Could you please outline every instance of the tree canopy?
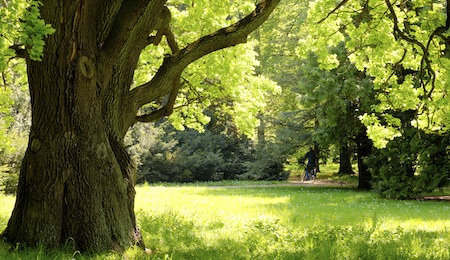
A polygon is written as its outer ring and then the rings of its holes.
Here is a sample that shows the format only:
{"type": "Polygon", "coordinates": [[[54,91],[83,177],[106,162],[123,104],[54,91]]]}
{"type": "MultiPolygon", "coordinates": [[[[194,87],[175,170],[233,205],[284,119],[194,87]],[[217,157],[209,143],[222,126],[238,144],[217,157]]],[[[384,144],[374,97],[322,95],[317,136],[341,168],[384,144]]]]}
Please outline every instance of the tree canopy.
{"type": "Polygon", "coordinates": [[[373,78],[374,88],[377,92],[378,104],[372,106],[372,110],[360,118],[368,127],[368,134],[380,148],[386,145],[387,141],[401,134],[400,120],[392,115],[391,111],[417,111],[413,123],[418,128],[437,133],[448,132],[449,118],[447,87],[448,83],[448,52],[449,6],[448,1],[384,1],[378,0],[359,1],[345,0],[336,5],[335,1],[319,0],[312,2],[306,27],[307,36],[301,40],[301,47],[297,51],[302,55],[306,55],[310,50],[317,54],[322,67],[326,69],[335,68],[339,63],[336,55],[330,52],[330,48],[344,41],[349,58],[359,70],[364,71],[373,78]]]}

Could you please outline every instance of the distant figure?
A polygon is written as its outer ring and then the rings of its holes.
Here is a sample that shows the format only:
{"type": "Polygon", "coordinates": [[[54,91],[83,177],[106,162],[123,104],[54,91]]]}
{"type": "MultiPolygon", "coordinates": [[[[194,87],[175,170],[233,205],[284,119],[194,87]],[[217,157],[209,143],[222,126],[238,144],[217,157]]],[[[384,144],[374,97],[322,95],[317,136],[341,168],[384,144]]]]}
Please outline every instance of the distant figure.
{"type": "Polygon", "coordinates": [[[308,180],[309,180],[309,173],[314,170],[315,167],[317,167],[317,157],[315,152],[312,147],[310,149],[303,158],[299,160],[299,163],[304,164],[304,162],[307,158],[307,164],[305,168],[305,179],[308,180]]]}

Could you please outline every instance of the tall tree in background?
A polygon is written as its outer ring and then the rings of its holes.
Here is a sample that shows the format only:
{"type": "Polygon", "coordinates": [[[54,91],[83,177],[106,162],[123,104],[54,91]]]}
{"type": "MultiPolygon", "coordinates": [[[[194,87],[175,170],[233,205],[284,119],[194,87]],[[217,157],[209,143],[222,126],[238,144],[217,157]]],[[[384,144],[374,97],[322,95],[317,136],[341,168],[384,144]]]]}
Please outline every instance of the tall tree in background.
{"type": "MultiPolygon", "coordinates": [[[[299,85],[298,93],[305,108],[314,111],[315,117],[317,121],[317,125],[315,129],[315,139],[324,147],[335,146],[339,151],[339,156],[340,166],[338,174],[350,174],[354,173],[351,163],[351,156],[358,151],[362,151],[357,153],[358,158],[359,174],[360,180],[371,179],[363,177],[369,172],[364,171],[364,163],[361,156],[366,156],[369,154],[362,155],[369,149],[354,149],[360,147],[371,146],[366,137],[366,129],[359,120],[359,116],[370,110],[371,105],[373,105],[374,95],[371,79],[362,72],[358,71],[352,63],[347,58],[347,51],[342,44],[338,47],[334,49],[333,53],[337,55],[339,62],[339,67],[329,71],[321,69],[316,55],[310,55],[304,61],[302,72],[304,78],[299,85]]],[[[359,185],[366,187],[369,185],[359,185]]]]}
{"type": "Polygon", "coordinates": [[[314,122],[310,126],[310,120],[314,121],[312,115],[308,113],[302,113],[303,109],[299,104],[296,91],[302,80],[302,75],[301,70],[303,65],[301,60],[295,54],[299,39],[303,37],[300,28],[303,22],[306,20],[308,1],[294,0],[288,0],[282,2],[268,21],[261,26],[258,30],[259,45],[258,45],[260,65],[258,68],[258,72],[274,80],[282,88],[282,92],[272,96],[270,102],[269,108],[261,112],[261,117],[265,119],[266,125],[265,134],[268,138],[275,139],[275,144],[278,148],[278,152],[288,156],[298,152],[298,149],[313,143],[312,138],[311,131],[314,127],[314,122]]]}
{"type": "MultiPolygon", "coordinates": [[[[134,216],[134,167],[123,145],[123,139],[129,127],[138,122],[149,122],[171,114],[181,85],[181,75],[188,65],[208,54],[218,50],[246,42],[247,36],[266,20],[280,0],[262,0],[251,13],[235,23],[224,28],[219,28],[180,47],[170,27],[170,11],[165,5],[166,0],[97,1],[68,1],[45,0],[40,5],[35,1],[24,15],[36,27],[36,35],[30,35],[30,31],[22,30],[22,41],[12,43],[5,49],[5,41],[1,41],[0,49],[11,56],[17,55],[26,59],[32,110],[32,123],[27,151],[22,164],[16,203],[11,217],[2,237],[12,243],[23,243],[30,246],[41,244],[47,247],[59,247],[72,240],[75,247],[83,251],[119,250],[141,240],[134,216]],[[167,38],[170,49],[159,68],[149,81],[133,88],[133,76],[141,54],[147,46],[159,44],[167,38]],[[166,97],[162,105],[139,113],[143,106],[162,99],[166,97]],[[50,24],[55,31],[45,40],[45,47],[39,37],[52,32],[45,23],[50,24]],[[39,19],[39,12],[46,23],[39,19]]],[[[184,9],[196,2],[175,3],[184,9]]]]}
{"type": "MultiPolygon", "coordinates": [[[[294,153],[303,147],[312,146],[315,142],[323,148],[333,146],[340,150],[340,166],[339,173],[344,174],[353,173],[350,157],[354,154],[355,143],[363,144],[369,140],[363,138],[365,134],[365,129],[357,117],[369,111],[373,94],[371,80],[365,74],[358,71],[347,58],[347,52],[343,43],[337,48],[333,48],[333,54],[337,56],[341,64],[330,72],[322,67],[317,55],[299,56],[305,50],[310,49],[309,42],[304,41],[308,36],[307,14],[309,1],[288,0],[280,4],[276,11],[277,15],[272,16],[265,24],[258,29],[260,57],[261,63],[259,70],[273,79],[283,88],[282,94],[272,98],[274,112],[271,119],[278,127],[277,136],[283,144],[284,151],[288,153],[294,153]],[[275,38],[270,37],[274,33],[280,36],[275,38]]],[[[362,158],[359,162],[363,164],[362,158]]]]}

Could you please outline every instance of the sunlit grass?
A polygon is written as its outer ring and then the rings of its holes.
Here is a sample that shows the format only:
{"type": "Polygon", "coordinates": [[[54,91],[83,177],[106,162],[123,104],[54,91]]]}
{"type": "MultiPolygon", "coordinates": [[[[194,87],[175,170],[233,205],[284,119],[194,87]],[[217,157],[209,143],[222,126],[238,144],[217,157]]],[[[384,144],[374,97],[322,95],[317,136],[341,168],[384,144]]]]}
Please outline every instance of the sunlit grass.
{"type": "Polygon", "coordinates": [[[317,187],[311,188],[297,187],[229,188],[186,187],[150,187],[140,187],[138,191],[137,205],[141,205],[138,211],[141,219],[145,219],[143,230],[155,230],[145,234],[147,245],[160,254],[167,254],[184,259],[190,259],[189,254],[198,259],[209,259],[215,256],[224,259],[253,259],[257,258],[272,259],[279,257],[281,259],[316,259],[321,256],[330,259],[357,259],[363,256],[364,259],[397,258],[410,259],[419,256],[425,259],[435,258],[440,259],[447,257],[450,225],[450,205],[446,203],[410,201],[392,201],[381,199],[373,192],[359,192],[348,189],[317,187]],[[160,218],[170,222],[158,227],[145,228],[145,223],[154,223],[160,218]],[[338,236],[343,242],[327,239],[328,236],[338,236]],[[180,229],[184,235],[178,238],[174,238],[180,229]],[[160,239],[165,234],[171,234],[168,238],[160,239]],[[437,253],[433,256],[429,255],[430,250],[437,253]]]}
{"type": "MultiPolygon", "coordinates": [[[[270,187],[266,186],[250,187],[229,185],[233,187],[179,186],[154,186],[144,185],[137,188],[136,207],[137,216],[147,247],[153,252],[149,254],[137,249],[130,249],[123,254],[113,253],[96,256],[87,256],[69,252],[50,253],[46,254],[38,250],[30,250],[24,253],[16,250],[8,251],[0,244],[0,258],[11,259],[27,259],[26,255],[36,256],[41,253],[40,259],[70,259],[74,257],[78,259],[450,259],[450,202],[398,201],[381,199],[376,193],[356,191],[348,188],[285,186],[270,187]]],[[[7,201],[9,206],[2,206],[0,226],[4,228],[12,207],[12,198],[0,196],[0,202],[7,201]]]]}
{"type": "Polygon", "coordinates": [[[0,231],[4,230],[6,227],[7,222],[9,218],[14,205],[15,199],[15,197],[11,196],[7,196],[2,194],[1,196],[0,194],[0,231]]]}

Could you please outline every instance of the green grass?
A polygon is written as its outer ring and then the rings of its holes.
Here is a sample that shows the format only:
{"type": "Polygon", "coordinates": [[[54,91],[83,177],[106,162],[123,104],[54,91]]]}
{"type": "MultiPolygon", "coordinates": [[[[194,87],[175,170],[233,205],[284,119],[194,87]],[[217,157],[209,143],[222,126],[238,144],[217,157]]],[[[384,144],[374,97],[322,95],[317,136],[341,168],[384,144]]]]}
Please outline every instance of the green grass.
{"type": "MultiPolygon", "coordinates": [[[[148,254],[136,249],[131,249],[123,254],[112,253],[95,256],[87,256],[71,252],[58,251],[46,253],[41,249],[19,251],[0,244],[0,259],[103,259],[450,259],[450,202],[401,201],[383,200],[374,193],[357,191],[347,188],[288,186],[262,187],[246,187],[231,183],[233,187],[181,186],[153,186],[145,185],[137,188],[136,208],[137,216],[147,246],[153,253],[148,254]]],[[[12,207],[13,198],[0,196],[0,228],[4,229],[12,207]]]]}

